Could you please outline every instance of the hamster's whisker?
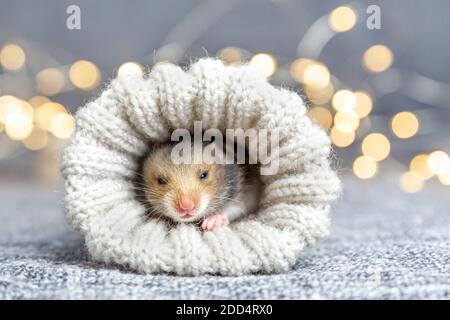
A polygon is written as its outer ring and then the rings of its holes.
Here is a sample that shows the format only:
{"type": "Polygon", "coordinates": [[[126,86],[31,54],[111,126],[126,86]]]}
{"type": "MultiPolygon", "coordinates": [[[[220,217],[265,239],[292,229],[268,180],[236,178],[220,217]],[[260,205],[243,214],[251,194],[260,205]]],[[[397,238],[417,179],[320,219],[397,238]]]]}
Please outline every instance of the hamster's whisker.
{"type": "MultiPolygon", "coordinates": [[[[148,189],[142,188],[130,188],[130,190],[142,192],[147,193],[148,191],[148,189]]],[[[141,195],[139,196],[143,196],[145,195],[141,195]]],[[[139,195],[138,193],[137,195],[139,195]]]]}
{"type": "Polygon", "coordinates": [[[132,170],[131,172],[137,176],[144,178],[147,177],[141,172],[132,170]]]}
{"type": "Polygon", "coordinates": [[[147,187],[148,185],[146,183],[142,182],[133,182],[132,184],[136,186],[147,187]]]}

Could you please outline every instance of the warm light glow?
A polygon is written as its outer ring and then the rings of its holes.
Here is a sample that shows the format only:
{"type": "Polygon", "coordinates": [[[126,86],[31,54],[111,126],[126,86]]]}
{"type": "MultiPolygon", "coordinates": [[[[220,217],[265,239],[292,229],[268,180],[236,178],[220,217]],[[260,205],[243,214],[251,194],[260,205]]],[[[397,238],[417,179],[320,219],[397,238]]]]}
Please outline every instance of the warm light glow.
{"type": "Polygon", "coordinates": [[[362,91],[358,91],[354,93],[354,95],[356,99],[356,104],[354,110],[360,119],[365,117],[369,115],[372,109],[373,105],[372,100],[370,96],[367,92],[362,91]]]}
{"type": "Polygon", "coordinates": [[[355,133],[354,131],[348,132],[344,132],[335,127],[333,127],[330,133],[331,139],[334,145],[341,148],[346,147],[350,145],[354,142],[355,138],[355,133]]]}
{"type": "Polygon", "coordinates": [[[372,158],[377,161],[380,161],[384,159],[389,155],[390,151],[390,143],[386,136],[380,133],[371,133],[365,137],[362,143],[362,150],[363,154],[372,158]]]}
{"type": "Polygon", "coordinates": [[[318,105],[322,105],[328,103],[333,95],[334,91],[334,87],[331,80],[325,88],[318,89],[310,86],[306,86],[305,92],[307,96],[311,102],[318,105]]]}
{"type": "Polygon", "coordinates": [[[344,32],[348,31],[353,28],[356,23],[357,18],[355,13],[351,7],[342,6],[333,10],[329,16],[329,25],[334,31],[339,32],[344,32]]]}
{"type": "Polygon", "coordinates": [[[290,69],[290,73],[293,79],[299,83],[304,83],[304,73],[307,67],[315,63],[314,61],[309,59],[299,58],[294,61],[291,65],[290,69]]]}
{"type": "Polygon", "coordinates": [[[241,63],[242,60],[243,62],[244,57],[240,49],[235,47],[225,47],[218,52],[217,56],[227,64],[232,65],[237,65],[241,63]]]}
{"type": "Polygon", "coordinates": [[[356,105],[356,97],[354,93],[348,90],[338,90],[334,95],[332,101],[333,108],[337,110],[338,111],[345,112],[353,111],[356,105]]]}
{"type": "Polygon", "coordinates": [[[416,156],[411,160],[409,167],[411,173],[417,176],[417,178],[424,180],[431,178],[433,176],[433,172],[429,169],[428,164],[428,155],[426,154],[420,154],[416,156]]]}
{"type": "Polygon", "coordinates": [[[357,158],[356,158],[353,164],[353,171],[356,176],[361,179],[369,179],[375,176],[377,172],[378,168],[378,164],[377,163],[373,158],[366,156],[361,156],[357,158]]]}
{"type": "Polygon", "coordinates": [[[337,112],[334,117],[334,121],[335,125],[340,131],[349,133],[350,132],[355,131],[359,126],[359,119],[355,112],[351,111],[349,112],[337,112]]]}
{"type": "Polygon", "coordinates": [[[393,54],[391,50],[387,47],[383,45],[374,45],[366,50],[363,57],[363,63],[366,69],[371,72],[382,72],[388,69],[392,65],[393,61],[393,54]]]}
{"type": "Polygon", "coordinates": [[[14,112],[19,108],[20,108],[20,104],[17,103],[18,99],[13,96],[9,95],[5,95],[0,97],[0,123],[5,123],[6,121],[7,116],[14,112]]]}
{"type": "Polygon", "coordinates": [[[48,141],[48,134],[44,130],[39,128],[35,126],[29,135],[22,141],[26,148],[30,150],[39,150],[43,148],[47,145],[48,141]]]}
{"type": "Polygon", "coordinates": [[[329,110],[324,107],[316,106],[318,107],[314,107],[309,110],[308,115],[313,119],[322,127],[328,130],[331,126],[333,118],[329,110]]]}
{"type": "Polygon", "coordinates": [[[418,132],[419,126],[419,122],[417,118],[413,113],[407,112],[401,112],[396,114],[393,118],[391,122],[391,128],[394,134],[399,138],[404,139],[409,138],[413,136],[418,132]]]}
{"type": "Polygon", "coordinates": [[[0,98],[0,122],[7,124],[9,117],[13,116],[18,113],[22,114],[31,120],[33,119],[33,109],[31,105],[27,102],[19,99],[13,96],[5,95],[0,98]]]}
{"type": "Polygon", "coordinates": [[[438,176],[439,181],[444,185],[449,186],[450,186],[450,171],[449,169],[446,173],[440,174],[438,176]]]}
{"type": "Polygon", "coordinates": [[[31,132],[33,128],[32,119],[24,113],[20,112],[16,112],[8,117],[5,124],[5,131],[9,138],[13,140],[21,140],[27,137],[31,132]]]}
{"type": "Polygon", "coordinates": [[[0,62],[2,66],[6,69],[11,71],[15,71],[20,69],[24,66],[26,58],[25,54],[22,48],[15,44],[9,44],[1,49],[0,54],[0,62]]]}
{"type": "Polygon", "coordinates": [[[33,119],[34,113],[33,107],[26,101],[17,99],[19,100],[17,100],[20,105],[20,112],[24,114],[31,120],[33,119]]]}
{"type": "Polygon", "coordinates": [[[61,113],[67,113],[67,112],[63,105],[55,102],[49,102],[41,105],[35,109],[35,122],[43,129],[50,131],[52,130],[52,122],[55,116],[61,113]]]}
{"type": "Polygon", "coordinates": [[[36,108],[42,104],[52,101],[50,99],[44,96],[35,96],[31,98],[27,101],[35,108],[36,108]]]}
{"type": "Polygon", "coordinates": [[[94,63],[85,60],[81,60],[76,62],[70,67],[69,74],[70,79],[73,84],[77,87],[84,90],[89,90],[97,86],[100,81],[101,77],[100,71],[94,63]]]}
{"type": "Polygon", "coordinates": [[[75,129],[75,119],[70,114],[64,113],[59,113],[53,118],[51,126],[51,132],[58,138],[63,139],[67,139],[71,136],[75,129]]]}
{"type": "Polygon", "coordinates": [[[450,170],[450,160],[448,154],[442,151],[433,151],[429,156],[427,161],[429,169],[435,174],[440,175],[438,174],[443,174],[450,170]]]}
{"type": "Polygon", "coordinates": [[[307,86],[312,87],[318,89],[325,88],[330,81],[330,74],[328,69],[325,65],[321,64],[311,64],[305,68],[303,76],[303,81],[307,86]]]}
{"type": "Polygon", "coordinates": [[[414,174],[410,172],[406,172],[401,176],[400,181],[400,185],[403,191],[409,193],[415,193],[419,191],[423,188],[424,183],[422,179],[419,178],[414,174]]]}
{"type": "Polygon", "coordinates": [[[260,70],[265,77],[270,77],[275,71],[277,67],[277,62],[275,58],[271,55],[263,53],[260,53],[253,56],[250,62],[250,64],[254,66],[259,70],[260,70]]]}
{"type": "Polygon", "coordinates": [[[170,61],[168,60],[162,60],[155,62],[153,66],[153,67],[166,64],[170,63],[170,61]]]}
{"type": "Polygon", "coordinates": [[[60,70],[53,68],[48,68],[40,71],[36,76],[37,89],[42,93],[46,95],[52,96],[58,94],[64,87],[65,83],[65,79],[64,75],[60,70]]]}
{"type": "Polygon", "coordinates": [[[117,72],[117,76],[122,76],[127,75],[127,76],[131,75],[133,76],[142,77],[144,73],[144,69],[142,65],[138,63],[134,62],[126,62],[120,66],[117,72]]]}

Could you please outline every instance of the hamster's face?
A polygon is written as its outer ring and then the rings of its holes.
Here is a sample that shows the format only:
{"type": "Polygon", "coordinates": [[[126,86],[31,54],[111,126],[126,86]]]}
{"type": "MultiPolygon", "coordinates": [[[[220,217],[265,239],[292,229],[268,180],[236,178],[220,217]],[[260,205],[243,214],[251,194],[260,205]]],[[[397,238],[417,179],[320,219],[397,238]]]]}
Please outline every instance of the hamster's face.
{"type": "Polygon", "coordinates": [[[196,221],[215,210],[217,210],[222,202],[219,195],[222,194],[223,184],[225,180],[225,173],[223,167],[217,165],[199,164],[174,164],[170,158],[170,153],[166,150],[160,150],[149,156],[144,164],[143,173],[144,177],[146,198],[149,203],[156,214],[164,215],[178,222],[189,222],[196,221]]]}

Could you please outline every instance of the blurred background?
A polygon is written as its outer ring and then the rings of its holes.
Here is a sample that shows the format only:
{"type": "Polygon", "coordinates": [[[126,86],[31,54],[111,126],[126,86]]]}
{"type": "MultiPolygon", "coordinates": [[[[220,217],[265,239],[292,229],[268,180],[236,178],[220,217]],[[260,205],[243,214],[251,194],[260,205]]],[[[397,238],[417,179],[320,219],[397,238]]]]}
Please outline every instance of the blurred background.
{"type": "Polygon", "coordinates": [[[310,116],[330,133],[335,149],[337,165],[342,176],[349,181],[361,178],[370,193],[371,184],[382,181],[407,193],[424,192],[448,193],[450,182],[450,37],[450,1],[436,0],[432,2],[400,0],[384,1],[237,0],[84,1],[34,1],[14,0],[0,3],[0,186],[11,190],[12,186],[62,190],[62,181],[58,171],[58,154],[73,133],[75,126],[73,115],[78,108],[97,95],[110,79],[128,73],[142,74],[158,63],[175,62],[185,66],[192,60],[206,56],[218,56],[229,64],[252,63],[275,85],[288,87],[302,94],[308,102],[310,116]]]}

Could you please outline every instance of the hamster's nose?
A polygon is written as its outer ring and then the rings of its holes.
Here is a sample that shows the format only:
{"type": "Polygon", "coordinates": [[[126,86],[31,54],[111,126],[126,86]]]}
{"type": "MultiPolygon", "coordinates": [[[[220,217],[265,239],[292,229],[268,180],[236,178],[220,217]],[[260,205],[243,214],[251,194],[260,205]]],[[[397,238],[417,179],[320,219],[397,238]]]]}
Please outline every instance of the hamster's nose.
{"type": "Polygon", "coordinates": [[[185,215],[190,213],[195,207],[195,203],[191,198],[187,198],[183,197],[178,202],[178,207],[179,211],[185,215]]]}

